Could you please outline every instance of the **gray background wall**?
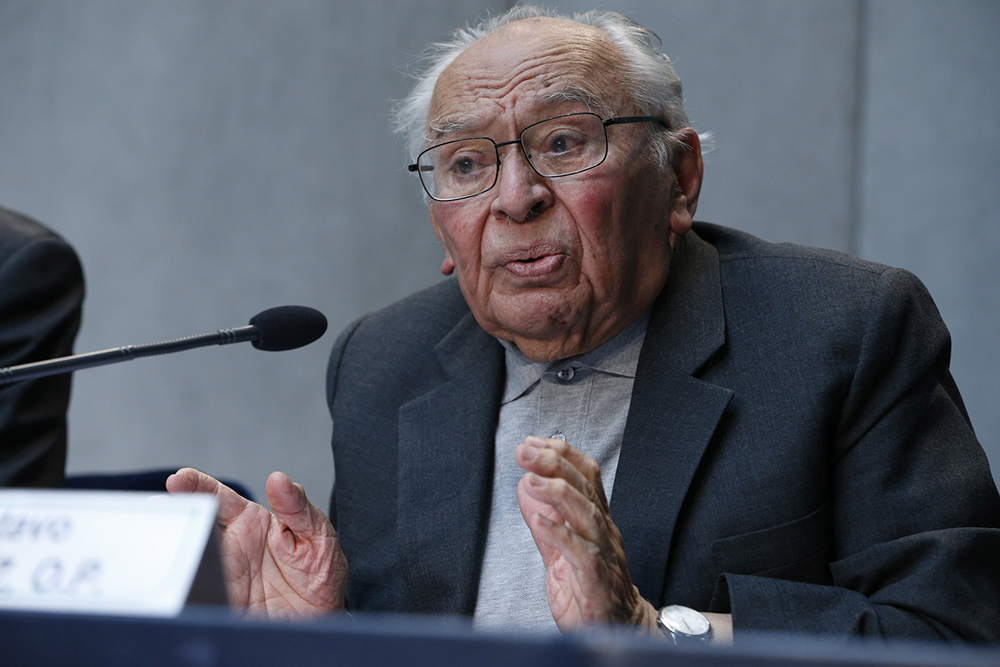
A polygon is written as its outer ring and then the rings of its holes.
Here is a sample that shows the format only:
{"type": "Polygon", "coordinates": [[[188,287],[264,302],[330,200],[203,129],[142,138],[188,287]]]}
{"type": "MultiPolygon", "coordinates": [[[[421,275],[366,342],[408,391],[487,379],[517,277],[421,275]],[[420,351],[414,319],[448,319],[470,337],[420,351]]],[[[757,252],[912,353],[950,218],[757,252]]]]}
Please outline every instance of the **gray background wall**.
{"type": "MultiPolygon", "coordinates": [[[[76,246],[85,264],[89,288],[78,351],[170,338],[240,324],[265,307],[286,303],[310,304],[328,314],[332,330],[317,345],[274,355],[243,347],[207,349],[78,373],[71,410],[70,472],[108,471],[189,465],[245,481],[262,498],[265,475],[279,468],[305,484],[316,503],[326,504],[333,475],[323,391],[325,360],[337,332],[356,317],[437,280],[440,255],[399,141],[389,132],[390,103],[406,94],[408,69],[427,42],[508,3],[469,0],[390,2],[304,1],[0,0],[0,202],[54,226],[76,246]]],[[[927,283],[954,335],[953,370],[995,471],[1000,470],[1000,348],[995,331],[1000,323],[1000,75],[1000,4],[992,2],[890,2],[882,0],[659,1],[623,0],[615,7],[658,32],[684,81],[687,103],[697,128],[716,134],[698,217],[748,230],[765,238],[831,247],[910,269],[927,283]]],[[[590,9],[590,4],[557,2],[565,10],[590,9]]]]}

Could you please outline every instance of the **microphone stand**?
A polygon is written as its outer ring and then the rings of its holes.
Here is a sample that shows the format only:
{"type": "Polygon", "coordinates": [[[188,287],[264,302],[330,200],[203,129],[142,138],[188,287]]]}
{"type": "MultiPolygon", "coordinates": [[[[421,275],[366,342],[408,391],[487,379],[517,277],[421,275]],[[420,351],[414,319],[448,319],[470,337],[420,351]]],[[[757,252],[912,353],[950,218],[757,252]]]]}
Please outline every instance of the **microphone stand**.
{"type": "Polygon", "coordinates": [[[259,336],[259,327],[255,324],[161,342],[132,345],[25,364],[13,367],[0,368],[0,386],[20,381],[39,378],[97,366],[132,360],[136,358],[167,354],[212,345],[225,345],[239,342],[256,341],[259,336]]]}

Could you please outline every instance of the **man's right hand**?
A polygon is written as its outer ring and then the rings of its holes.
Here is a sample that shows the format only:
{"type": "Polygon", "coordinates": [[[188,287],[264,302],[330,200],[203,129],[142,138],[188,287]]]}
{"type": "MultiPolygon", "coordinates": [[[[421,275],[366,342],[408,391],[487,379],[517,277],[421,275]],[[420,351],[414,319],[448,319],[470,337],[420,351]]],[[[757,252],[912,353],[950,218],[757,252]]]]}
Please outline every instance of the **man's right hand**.
{"type": "Polygon", "coordinates": [[[249,614],[274,618],[297,618],[317,615],[344,608],[348,569],[347,561],[339,546],[333,526],[322,511],[309,502],[301,485],[293,483],[284,473],[274,472],[267,480],[266,491],[273,514],[264,507],[244,498],[212,477],[191,468],[184,468],[169,477],[165,485],[170,493],[202,492],[214,494],[219,502],[217,522],[221,530],[220,550],[231,604],[249,614]]]}

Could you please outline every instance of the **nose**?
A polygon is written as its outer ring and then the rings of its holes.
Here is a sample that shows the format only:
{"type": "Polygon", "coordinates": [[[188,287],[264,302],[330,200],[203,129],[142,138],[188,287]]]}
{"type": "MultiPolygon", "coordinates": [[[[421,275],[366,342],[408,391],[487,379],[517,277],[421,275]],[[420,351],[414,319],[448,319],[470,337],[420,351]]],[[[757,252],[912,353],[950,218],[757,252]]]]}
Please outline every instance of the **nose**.
{"type": "Polygon", "coordinates": [[[550,188],[549,180],[540,176],[532,169],[519,146],[520,142],[511,142],[512,145],[506,146],[506,154],[501,159],[499,179],[495,189],[495,196],[491,204],[491,214],[499,218],[505,219],[509,218],[517,222],[529,221],[554,204],[554,196],[550,188]]]}

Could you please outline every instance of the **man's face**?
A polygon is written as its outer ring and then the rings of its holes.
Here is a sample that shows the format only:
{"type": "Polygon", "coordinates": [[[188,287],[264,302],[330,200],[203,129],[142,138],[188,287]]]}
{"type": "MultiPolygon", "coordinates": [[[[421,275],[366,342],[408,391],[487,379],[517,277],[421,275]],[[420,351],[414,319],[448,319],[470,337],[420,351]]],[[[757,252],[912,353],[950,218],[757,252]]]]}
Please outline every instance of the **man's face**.
{"type": "MultiPolygon", "coordinates": [[[[514,341],[524,354],[535,361],[551,361],[587,352],[619,332],[645,311],[662,289],[669,268],[671,231],[682,234],[688,230],[694,202],[672,197],[674,177],[645,156],[645,127],[637,124],[608,127],[609,152],[604,164],[577,175],[546,179],[533,172],[516,143],[500,148],[502,165],[498,183],[486,193],[458,202],[431,202],[429,214],[446,253],[442,272],[456,271],[463,294],[479,324],[494,337],[514,341]]],[[[505,31],[493,33],[466,50],[443,72],[435,88],[428,123],[432,144],[464,137],[489,137],[498,143],[516,139],[525,126],[557,115],[590,110],[582,100],[590,96],[619,115],[638,115],[621,82],[618,50],[598,30],[566,21],[540,19],[515,22],[505,31]]]]}

